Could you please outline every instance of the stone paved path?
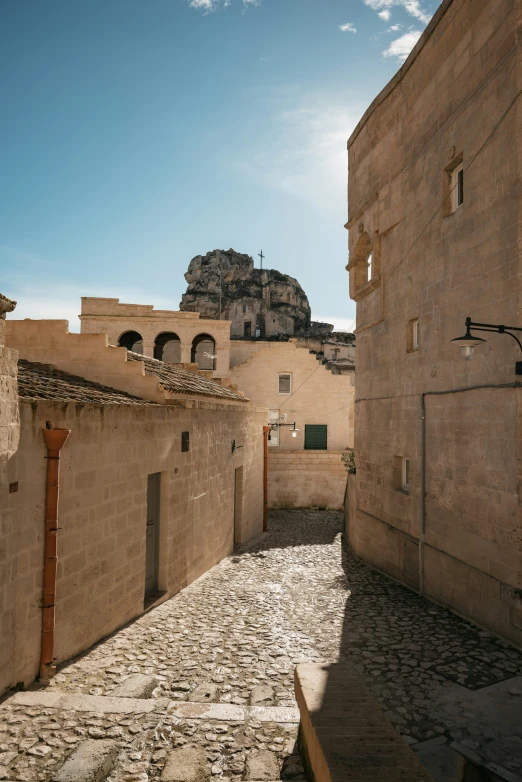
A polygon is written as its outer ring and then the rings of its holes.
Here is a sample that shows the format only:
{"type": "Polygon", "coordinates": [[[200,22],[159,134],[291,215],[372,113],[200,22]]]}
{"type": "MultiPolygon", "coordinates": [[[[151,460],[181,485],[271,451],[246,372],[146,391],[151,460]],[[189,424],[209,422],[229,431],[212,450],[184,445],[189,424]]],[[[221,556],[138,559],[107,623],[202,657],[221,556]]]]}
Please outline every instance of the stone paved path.
{"type": "MultiPolygon", "coordinates": [[[[299,661],[336,661],[341,653],[359,671],[397,729],[409,744],[436,740],[435,744],[456,742],[485,763],[492,762],[515,774],[522,774],[522,719],[511,716],[514,708],[522,715],[522,689],[513,677],[522,674],[522,654],[500,640],[418,596],[341,552],[341,514],[309,511],[280,511],[271,513],[270,530],[252,546],[227,559],[181,593],[61,669],[46,692],[107,696],[131,674],[153,675],[157,682],[151,698],[179,701],[294,708],[293,669],[299,661]],[[514,707],[504,721],[488,713],[488,693],[503,687],[502,703],[514,707]]],[[[305,780],[295,751],[296,723],[258,720],[245,708],[245,720],[215,721],[179,718],[170,710],[137,715],[81,712],[6,701],[0,708],[0,780],[48,780],[65,755],[84,738],[114,738],[120,746],[119,762],[109,779],[142,782],[159,777],[169,748],[195,745],[206,750],[210,772],[216,779],[242,780],[249,754],[261,748],[277,758],[282,778],[305,780]]]]}

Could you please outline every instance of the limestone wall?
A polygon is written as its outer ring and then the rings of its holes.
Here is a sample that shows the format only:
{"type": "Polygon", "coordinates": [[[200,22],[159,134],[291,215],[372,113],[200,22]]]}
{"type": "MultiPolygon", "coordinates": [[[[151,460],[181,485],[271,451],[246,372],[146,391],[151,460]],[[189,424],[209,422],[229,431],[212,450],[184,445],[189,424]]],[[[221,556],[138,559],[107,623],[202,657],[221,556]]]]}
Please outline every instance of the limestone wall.
{"type": "Polygon", "coordinates": [[[154,358],[154,347],[156,339],[161,333],[170,332],[176,333],[181,342],[181,363],[190,363],[193,340],[201,334],[208,334],[214,339],[216,347],[214,377],[225,377],[228,371],[229,357],[230,321],[200,318],[199,313],[161,310],[156,310],[150,305],[141,305],[120,303],[118,299],[82,297],[81,313],[80,317],[82,334],[107,334],[110,344],[117,345],[122,334],[127,331],[136,331],[143,337],[143,354],[154,358]]]}
{"type": "Polygon", "coordinates": [[[62,451],[60,489],[59,550],[55,652],[58,662],[64,661],[144,612],[146,507],[147,475],[161,472],[161,496],[159,586],[169,596],[175,594],[234,549],[234,469],[243,466],[243,483],[240,538],[243,542],[262,531],[263,499],[262,476],[264,415],[250,408],[207,403],[185,408],[166,406],[78,405],[54,402],[21,402],[21,437],[19,449],[9,462],[7,480],[18,482],[19,492],[9,494],[6,482],[0,483],[0,512],[2,528],[2,558],[0,570],[0,692],[22,680],[26,685],[37,675],[40,647],[46,452],[42,432],[48,420],[57,428],[71,428],[71,434],[62,451]],[[181,453],[181,431],[190,431],[190,451],[181,453]],[[243,446],[232,454],[231,440],[243,446]]]}
{"type": "Polygon", "coordinates": [[[347,472],[341,461],[341,451],[285,451],[272,448],[269,452],[268,471],[268,504],[270,508],[302,508],[317,507],[332,510],[342,510],[347,480],[347,472]]]}
{"type": "Polygon", "coordinates": [[[450,340],[464,333],[465,316],[481,322],[522,325],[522,266],[520,250],[520,115],[517,31],[514,0],[445,0],[405,65],[369,109],[349,141],[350,293],[357,303],[357,351],[355,448],[357,463],[357,513],[349,531],[352,547],[363,559],[517,643],[522,643],[522,550],[521,539],[522,389],[497,388],[426,397],[426,537],[423,584],[419,577],[419,546],[421,510],[421,393],[517,382],[514,363],[522,357],[513,339],[491,333],[472,361],[463,361],[450,340]],[[450,197],[451,168],[464,164],[464,203],[455,210],[450,197]],[[409,491],[401,489],[400,462],[409,459],[409,491]],[[412,345],[411,323],[419,320],[419,347],[412,345]],[[372,252],[372,278],[367,278],[367,258],[372,252]]]}
{"type": "Polygon", "coordinates": [[[289,427],[280,429],[280,445],[275,447],[270,446],[270,450],[304,450],[305,424],[326,424],[328,428],[328,450],[337,451],[353,446],[353,426],[354,374],[335,375],[319,362],[307,349],[298,347],[295,339],[288,342],[232,342],[230,378],[253,404],[257,404],[288,414],[288,422],[295,422],[299,432],[296,438],[291,437],[289,427]],[[290,373],[292,377],[292,395],[279,394],[278,373],[290,373]]]}

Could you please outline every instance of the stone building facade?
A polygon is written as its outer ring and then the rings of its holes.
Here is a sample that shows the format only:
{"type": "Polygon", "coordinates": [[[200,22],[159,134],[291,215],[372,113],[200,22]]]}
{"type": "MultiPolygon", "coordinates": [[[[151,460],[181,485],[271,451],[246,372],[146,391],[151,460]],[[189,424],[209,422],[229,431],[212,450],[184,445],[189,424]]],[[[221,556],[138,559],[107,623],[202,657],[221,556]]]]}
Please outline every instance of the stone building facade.
{"type": "Polygon", "coordinates": [[[106,298],[82,297],[80,320],[82,334],[107,334],[110,344],[122,346],[139,353],[165,362],[187,364],[196,363],[200,369],[211,371],[217,377],[225,376],[228,370],[229,358],[230,321],[224,320],[218,321],[200,317],[200,313],[162,310],[156,310],[150,305],[120,303],[118,299],[106,298]]]}
{"type": "Polygon", "coordinates": [[[16,303],[0,294],[0,482],[5,472],[8,460],[17,449],[19,434],[19,421],[17,395],[17,355],[15,351],[5,346],[5,314],[13,311],[16,303]]]}
{"type": "Polygon", "coordinates": [[[254,402],[269,409],[269,422],[278,422],[286,414],[286,424],[295,423],[298,431],[295,437],[291,434],[291,426],[284,426],[272,432],[269,444],[268,479],[268,507],[309,507],[316,506],[333,509],[342,508],[346,486],[347,472],[341,461],[341,452],[353,446],[354,388],[355,360],[344,359],[330,360],[321,352],[313,352],[296,338],[285,342],[255,341],[240,341],[231,343],[229,379],[254,402]]]}
{"type": "Polygon", "coordinates": [[[19,446],[0,481],[0,513],[3,535],[0,565],[0,623],[2,639],[0,650],[0,692],[23,681],[26,685],[36,677],[39,665],[41,624],[46,458],[43,429],[70,429],[70,435],[61,452],[55,650],[57,662],[67,660],[144,612],[148,607],[174,595],[246,540],[261,532],[263,523],[263,427],[267,412],[250,404],[239,394],[207,377],[207,373],[190,372],[107,345],[107,336],[68,334],[65,321],[7,321],[6,343],[20,354],[18,385],[21,431],[19,446]],[[233,440],[242,448],[232,449],[233,440]]]}
{"type": "Polygon", "coordinates": [[[451,340],[463,334],[466,315],[479,322],[522,326],[522,283],[520,166],[522,110],[519,94],[521,74],[520,3],[513,0],[444,0],[402,68],[370,106],[349,140],[349,202],[350,294],[357,304],[357,356],[355,434],[357,470],[349,503],[348,536],[355,553],[374,566],[518,644],[522,643],[522,390],[514,361],[522,359],[517,343],[503,335],[491,333],[472,361],[463,361],[451,340]]]}
{"type": "Polygon", "coordinates": [[[216,250],[192,259],[185,277],[188,283],[187,293],[183,294],[180,309],[184,312],[197,312],[205,318],[231,320],[231,338],[262,338],[280,335],[290,336],[309,330],[311,325],[311,313],[307,297],[297,280],[276,270],[254,268],[253,257],[230,250],[228,251],[216,250]]]}

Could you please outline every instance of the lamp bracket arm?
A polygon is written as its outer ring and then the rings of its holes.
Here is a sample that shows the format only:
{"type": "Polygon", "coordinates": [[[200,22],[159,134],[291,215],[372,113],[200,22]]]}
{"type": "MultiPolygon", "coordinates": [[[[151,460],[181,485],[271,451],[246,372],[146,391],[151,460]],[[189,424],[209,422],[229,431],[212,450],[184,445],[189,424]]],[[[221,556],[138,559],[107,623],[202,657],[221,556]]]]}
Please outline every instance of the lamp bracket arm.
{"type": "Polygon", "coordinates": [[[509,327],[502,324],[498,325],[482,323],[477,323],[470,321],[467,324],[470,331],[480,331],[494,333],[507,334],[513,338],[517,343],[522,351],[522,343],[511,331],[517,331],[522,332],[522,327],[509,327]]]}

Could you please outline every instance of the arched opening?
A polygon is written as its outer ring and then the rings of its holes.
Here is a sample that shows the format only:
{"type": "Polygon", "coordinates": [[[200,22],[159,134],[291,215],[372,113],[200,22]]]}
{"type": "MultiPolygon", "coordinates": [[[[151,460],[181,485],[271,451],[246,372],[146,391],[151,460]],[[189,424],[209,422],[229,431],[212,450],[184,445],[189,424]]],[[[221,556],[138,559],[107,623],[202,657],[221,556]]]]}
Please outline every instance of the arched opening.
{"type": "Polygon", "coordinates": [[[154,351],[154,358],[169,363],[181,363],[181,342],[179,336],[172,332],[163,332],[156,337],[154,351]]]}
{"type": "Polygon", "coordinates": [[[207,334],[200,334],[193,339],[191,353],[191,360],[193,363],[197,363],[199,369],[209,370],[213,370],[215,366],[216,351],[214,338],[207,334]]]}
{"type": "Polygon", "coordinates": [[[349,266],[353,269],[354,277],[355,291],[367,282],[370,281],[376,272],[373,255],[373,249],[370,237],[367,232],[363,232],[360,236],[354,251],[353,260],[351,257],[349,266]]]}
{"type": "Polygon", "coordinates": [[[142,337],[138,332],[134,331],[128,331],[123,333],[120,337],[118,341],[118,346],[124,347],[133,352],[143,355],[143,341],[142,337]]]}

